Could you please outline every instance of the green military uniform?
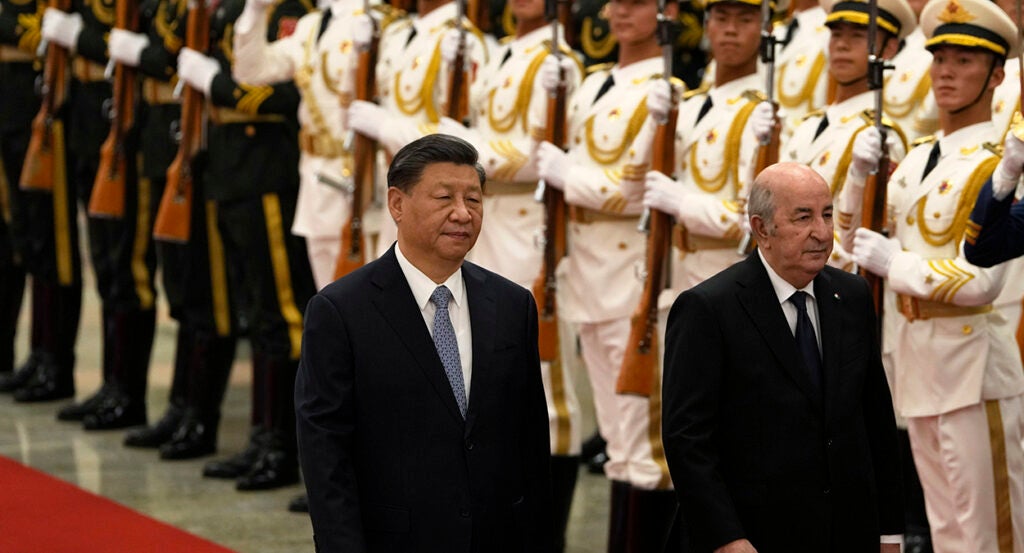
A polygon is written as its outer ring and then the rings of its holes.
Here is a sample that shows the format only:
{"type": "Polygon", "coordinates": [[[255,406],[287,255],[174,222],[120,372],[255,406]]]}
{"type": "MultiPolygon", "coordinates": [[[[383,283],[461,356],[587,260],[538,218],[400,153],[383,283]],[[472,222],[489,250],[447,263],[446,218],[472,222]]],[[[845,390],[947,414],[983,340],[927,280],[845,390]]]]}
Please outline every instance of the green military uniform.
{"type": "MultiPolygon", "coordinates": [[[[233,80],[230,71],[233,24],[244,8],[244,0],[227,0],[214,11],[211,21],[211,55],[220,62],[221,72],[214,77],[210,88],[211,114],[208,141],[209,164],[203,174],[205,199],[216,203],[219,226],[231,266],[238,271],[230,274],[234,303],[244,309],[253,349],[253,424],[266,432],[262,447],[250,468],[236,480],[238,489],[266,489],[297,482],[297,469],[293,392],[301,339],[303,309],[315,290],[303,239],[290,233],[298,190],[298,125],[296,114],[300,94],[292,82],[271,86],[250,86],[233,80]]],[[[291,34],[298,19],[314,7],[307,1],[285,0],[274,6],[268,26],[268,41],[291,34]]]]}
{"type": "Polygon", "coordinates": [[[0,390],[14,389],[16,382],[12,374],[14,362],[14,341],[24,290],[26,269],[24,265],[26,221],[23,195],[18,186],[23,162],[30,134],[32,116],[38,111],[40,103],[34,92],[34,82],[39,74],[33,64],[35,51],[39,42],[39,3],[35,0],[1,0],[0,5],[0,97],[5,98],[0,104],[0,231],[0,390]]]}

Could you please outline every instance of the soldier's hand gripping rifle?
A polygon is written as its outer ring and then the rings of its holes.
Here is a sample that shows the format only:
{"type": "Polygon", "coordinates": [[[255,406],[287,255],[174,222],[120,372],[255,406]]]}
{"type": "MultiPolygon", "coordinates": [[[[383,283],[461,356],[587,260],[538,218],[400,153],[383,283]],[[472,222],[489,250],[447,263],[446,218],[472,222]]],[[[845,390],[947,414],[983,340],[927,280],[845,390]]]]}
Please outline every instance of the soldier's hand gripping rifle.
{"type": "MultiPolygon", "coordinates": [[[[365,264],[366,260],[364,237],[365,213],[373,199],[376,176],[376,157],[377,143],[365,135],[352,131],[353,172],[354,184],[351,195],[351,212],[348,222],[342,227],[341,246],[337,260],[334,275],[335,279],[344,276],[365,264]]],[[[373,29],[370,40],[365,46],[361,45],[357,55],[356,86],[355,95],[357,100],[373,101],[375,92],[375,72],[378,48],[379,30],[370,13],[370,4],[368,0],[364,0],[364,16],[370,19],[373,29]]]]}
{"type": "MultiPolygon", "coordinates": [[[[154,224],[153,234],[156,239],[178,243],[189,242],[193,196],[194,160],[204,146],[204,98],[201,92],[190,86],[184,86],[181,104],[180,137],[178,152],[167,171],[167,181],[154,224]]],[[[186,34],[186,47],[200,52],[207,52],[209,45],[209,14],[205,0],[190,0],[186,34]]]]}
{"type": "MultiPolygon", "coordinates": [[[[539,311],[539,351],[541,360],[554,363],[560,362],[560,344],[556,301],[557,285],[556,269],[558,264],[567,252],[566,229],[566,205],[563,192],[552,186],[546,186],[540,181],[537,193],[544,206],[543,254],[541,271],[533,286],[533,292],[539,311]]],[[[566,81],[564,70],[560,70],[559,85],[548,95],[545,140],[562,148],[566,137],[566,81]]],[[[569,16],[570,0],[545,0],[545,16],[550,23],[552,35],[551,42],[551,53],[558,58],[560,68],[562,56],[558,34],[559,20],[569,16]]]]}
{"type": "Polygon", "coordinates": [[[466,0],[455,0],[457,8],[456,27],[458,31],[458,44],[455,56],[450,69],[448,84],[448,95],[445,115],[453,120],[465,123],[469,113],[468,105],[469,95],[469,61],[466,52],[466,29],[465,18],[466,0]]]}
{"type": "MultiPolygon", "coordinates": [[[[93,217],[119,219],[124,216],[126,177],[129,153],[126,147],[127,137],[134,123],[137,75],[136,69],[123,63],[113,62],[113,89],[109,116],[111,121],[110,131],[100,150],[100,159],[88,207],[89,215],[93,217]]],[[[132,31],[138,31],[138,9],[137,0],[115,0],[116,16],[115,27],[132,31]]]]}
{"type": "MultiPolygon", "coordinates": [[[[659,367],[657,338],[658,328],[658,298],[667,285],[666,271],[669,258],[672,221],[670,216],[657,210],[649,210],[644,217],[647,221],[647,243],[644,273],[644,283],[639,303],[631,319],[631,327],[623,362],[616,385],[616,393],[650,396],[654,389],[654,384],[659,367]]],[[[674,94],[669,94],[673,102],[664,121],[658,121],[652,151],[651,169],[669,176],[673,176],[675,164],[675,132],[678,113],[674,94]]],[[[659,0],[658,37],[661,45],[664,65],[663,76],[671,88],[673,45],[679,29],[672,20],[664,15],[665,0],[659,0]]]]}
{"type": "MultiPolygon", "coordinates": [[[[41,84],[42,103],[32,123],[32,132],[26,153],[19,185],[21,189],[49,192],[53,192],[55,178],[64,178],[66,160],[64,155],[65,145],[63,122],[59,119],[61,111],[67,99],[69,86],[68,69],[69,52],[66,48],[58,44],[43,40],[38,51],[45,52],[44,69],[41,84]]],[[[48,7],[67,12],[71,6],[70,0],[49,0],[48,7]]]]}
{"type": "MultiPolygon", "coordinates": [[[[877,0],[869,0],[869,19],[867,33],[867,39],[869,52],[868,69],[869,88],[874,92],[874,124],[881,138],[882,152],[875,170],[868,175],[864,189],[861,226],[887,236],[887,183],[890,172],[890,160],[886,143],[887,129],[882,122],[884,69],[891,68],[882,57],[878,33],[878,7],[877,0]]],[[[878,324],[881,325],[883,310],[884,278],[862,269],[860,273],[869,282],[878,319],[878,324]]]]}
{"type": "MultiPolygon", "coordinates": [[[[761,7],[762,20],[760,46],[760,58],[765,70],[766,78],[766,101],[771,104],[776,114],[775,123],[769,136],[760,142],[754,170],[755,176],[768,167],[778,162],[781,126],[777,118],[777,107],[774,101],[774,75],[777,40],[773,32],[771,0],[762,0],[761,7]]],[[[748,231],[743,237],[737,251],[739,255],[750,255],[756,246],[756,242],[748,231]]]]}

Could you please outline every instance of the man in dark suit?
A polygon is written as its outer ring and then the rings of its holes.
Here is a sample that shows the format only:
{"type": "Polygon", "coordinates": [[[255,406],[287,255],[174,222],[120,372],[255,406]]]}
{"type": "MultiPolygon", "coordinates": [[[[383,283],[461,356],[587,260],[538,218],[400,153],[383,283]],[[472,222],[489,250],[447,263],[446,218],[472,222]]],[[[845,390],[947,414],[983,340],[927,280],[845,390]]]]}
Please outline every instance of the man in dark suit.
{"type": "Polygon", "coordinates": [[[474,148],[459,138],[429,134],[398,151],[388,172],[388,208],[398,227],[398,243],[377,260],[324,288],[308,304],[299,372],[295,387],[299,444],[317,550],[323,552],[550,552],[550,494],[547,414],[539,364],[536,306],[528,290],[462,259],[477,239],[481,224],[484,175],[474,148]]]}
{"type": "Polygon", "coordinates": [[[784,163],[769,167],[755,179],[747,206],[752,230],[759,252],[678,296],[668,318],[664,383],[664,445],[692,552],[712,552],[898,552],[903,523],[896,431],[890,394],[883,370],[869,288],[862,278],[825,266],[833,247],[832,196],[824,180],[804,164],[784,163]]]}

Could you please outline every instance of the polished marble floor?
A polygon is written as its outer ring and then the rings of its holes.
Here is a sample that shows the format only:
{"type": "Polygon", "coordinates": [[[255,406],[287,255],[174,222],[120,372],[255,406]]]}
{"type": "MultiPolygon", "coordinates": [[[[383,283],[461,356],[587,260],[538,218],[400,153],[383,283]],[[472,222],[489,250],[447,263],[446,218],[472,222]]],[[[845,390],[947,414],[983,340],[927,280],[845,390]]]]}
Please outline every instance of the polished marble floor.
{"type": "MultiPolygon", "coordinates": [[[[200,469],[206,460],[160,462],[155,452],[122,447],[123,431],[85,432],[78,424],[58,422],[54,415],[61,402],[29,405],[15,403],[9,394],[0,395],[0,455],[4,455],[242,553],[289,553],[313,550],[310,525],[307,516],[286,512],[285,504],[302,490],[300,486],[265,492],[236,492],[231,482],[202,478],[200,469]]],[[[581,471],[568,532],[568,553],[599,552],[605,548],[608,490],[606,479],[581,471]]],[[[244,345],[239,351],[225,405],[218,455],[231,454],[243,448],[248,430],[248,354],[244,345]]],[[[87,282],[81,330],[78,338],[76,380],[79,399],[98,388],[100,377],[99,305],[91,284],[87,282]]],[[[166,404],[176,324],[162,314],[158,327],[149,386],[149,413],[151,420],[160,416],[166,404]]],[[[588,386],[585,381],[577,382],[585,413],[590,413],[588,386]]],[[[19,337],[19,358],[24,358],[27,322],[23,320],[19,337]]],[[[4,504],[0,493],[0,522],[3,510],[18,506],[4,504]]],[[[593,430],[591,422],[584,435],[593,430]]]]}

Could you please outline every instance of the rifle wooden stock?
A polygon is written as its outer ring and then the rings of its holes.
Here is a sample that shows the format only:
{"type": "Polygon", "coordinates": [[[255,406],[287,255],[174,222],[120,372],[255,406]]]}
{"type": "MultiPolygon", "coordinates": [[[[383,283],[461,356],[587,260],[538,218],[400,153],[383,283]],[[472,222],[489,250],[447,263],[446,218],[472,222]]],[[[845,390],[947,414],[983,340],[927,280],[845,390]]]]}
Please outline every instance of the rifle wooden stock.
{"type": "MultiPolygon", "coordinates": [[[[365,264],[367,258],[364,243],[364,214],[371,201],[375,185],[376,142],[356,132],[353,147],[353,161],[354,187],[351,204],[351,214],[341,233],[341,246],[335,268],[335,279],[344,276],[365,264]]],[[[372,102],[375,86],[375,69],[377,53],[377,41],[373,40],[367,50],[358,54],[356,99],[372,102]]]]}
{"type": "MultiPolygon", "coordinates": [[[[53,192],[56,164],[67,162],[63,159],[64,145],[62,132],[55,133],[53,127],[60,124],[57,120],[66,100],[68,83],[68,65],[69,55],[66,48],[52,42],[47,45],[42,84],[42,92],[43,96],[40,109],[32,123],[32,132],[26,153],[19,185],[21,189],[48,192],[53,192]]],[[[50,0],[47,6],[67,12],[70,8],[70,0],[50,0]]]]}
{"type": "MultiPolygon", "coordinates": [[[[665,269],[669,256],[672,221],[668,215],[656,210],[650,210],[645,267],[645,278],[640,301],[631,319],[630,333],[622,365],[616,385],[616,393],[649,396],[653,392],[656,375],[659,369],[657,336],[658,332],[658,299],[665,286],[665,269]]],[[[664,124],[658,126],[652,149],[652,169],[671,176],[674,166],[674,142],[677,114],[677,110],[673,108],[664,124]]]]}
{"type": "MultiPolygon", "coordinates": [[[[156,239],[176,243],[185,243],[189,241],[193,197],[194,159],[202,147],[203,119],[203,95],[192,87],[185,86],[182,99],[180,128],[181,136],[178,152],[167,171],[167,182],[154,223],[153,234],[156,239]]],[[[209,22],[207,8],[204,0],[190,2],[186,36],[186,46],[200,52],[205,52],[208,47],[209,22]]]]}
{"type": "MultiPolygon", "coordinates": [[[[887,153],[883,153],[879,161],[877,173],[868,176],[865,186],[863,198],[861,226],[883,234],[887,233],[887,183],[890,171],[890,160],[887,153]]],[[[883,313],[884,297],[884,278],[861,268],[860,274],[868,281],[880,325],[883,313]]]]}
{"type": "MultiPolygon", "coordinates": [[[[557,288],[556,268],[558,264],[567,252],[566,205],[563,192],[551,186],[545,186],[543,200],[545,212],[544,241],[541,272],[533,284],[533,292],[538,308],[539,351],[541,361],[555,362],[560,361],[560,343],[556,300],[557,288]]],[[[547,115],[545,139],[553,144],[560,146],[564,144],[566,127],[566,88],[563,78],[562,82],[554,94],[549,96],[547,106],[547,115]]]]}
{"type": "MultiPolygon", "coordinates": [[[[114,70],[111,129],[100,150],[100,159],[88,207],[89,215],[93,217],[119,219],[123,217],[125,205],[126,175],[128,168],[126,138],[134,123],[134,113],[136,94],[137,75],[134,69],[121,63],[116,63],[114,70]]],[[[116,0],[116,27],[133,31],[137,29],[137,8],[135,0],[116,0]]]]}
{"type": "MultiPolygon", "coordinates": [[[[448,80],[448,95],[445,115],[459,122],[465,122],[469,113],[468,101],[469,97],[469,77],[466,70],[465,41],[457,53],[452,65],[448,80]]],[[[457,24],[464,25],[464,21],[459,20],[457,24]]]]}

